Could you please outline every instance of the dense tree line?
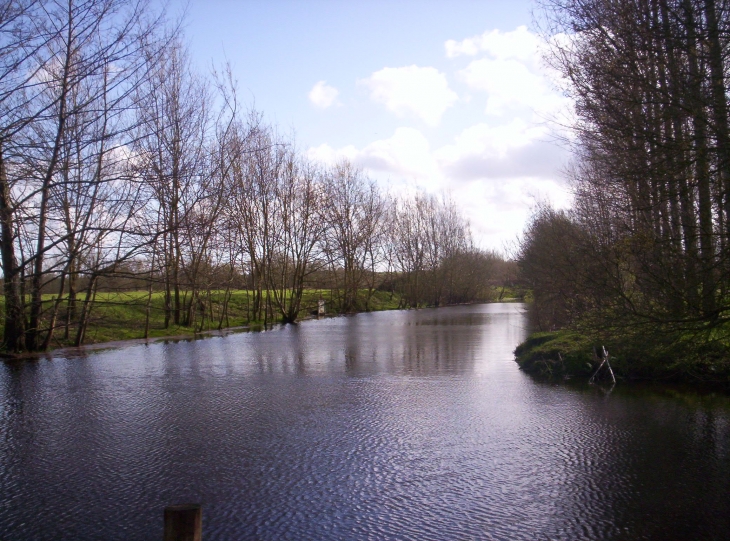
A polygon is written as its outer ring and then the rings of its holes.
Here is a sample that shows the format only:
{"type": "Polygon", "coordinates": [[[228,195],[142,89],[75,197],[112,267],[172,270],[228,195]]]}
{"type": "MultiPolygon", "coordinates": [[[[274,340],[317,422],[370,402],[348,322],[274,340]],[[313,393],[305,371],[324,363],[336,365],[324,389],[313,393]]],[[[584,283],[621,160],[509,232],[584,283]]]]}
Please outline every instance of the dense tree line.
{"type": "Polygon", "coordinates": [[[8,351],[42,350],[54,343],[83,343],[100,289],[122,287],[146,291],[145,337],[149,329],[153,295],[163,294],[165,327],[177,325],[199,328],[224,325],[227,299],[235,288],[251,291],[251,320],[295,322],[301,311],[305,288],[328,288],[343,312],[367,309],[374,290],[385,287],[402,295],[404,307],[471,301],[484,296],[487,276],[497,258],[474,247],[468,225],[448,199],[420,195],[392,198],[356,167],[345,161],[329,167],[306,160],[291,138],[282,135],[256,112],[242,110],[236,96],[236,86],[228,69],[205,77],[193,70],[181,35],[143,0],[0,0],[0,244],[4,306],[4,349],[8,351]],[[224,291],[223,308],[213,315],[211,293],[224,291]]]}
{"type": "Polygon", "coordinates": [[[723,0],[550,0],[543,2],[545,31],[552,37],[548,62],[562,74],[575,104],[574,149],[577,157],[570,173],[575,191],[574,207],[565,212],[541,206],[535,214],[522,243],[520,261],[523,276],[534,289],[536,317],[542,329],[579,325],[596,331],[669,337],[673,341],[697,333],[711,340],[720,337],[730,314],[730,151],[727,80],[730,33],[730,4],[723,0]]]}

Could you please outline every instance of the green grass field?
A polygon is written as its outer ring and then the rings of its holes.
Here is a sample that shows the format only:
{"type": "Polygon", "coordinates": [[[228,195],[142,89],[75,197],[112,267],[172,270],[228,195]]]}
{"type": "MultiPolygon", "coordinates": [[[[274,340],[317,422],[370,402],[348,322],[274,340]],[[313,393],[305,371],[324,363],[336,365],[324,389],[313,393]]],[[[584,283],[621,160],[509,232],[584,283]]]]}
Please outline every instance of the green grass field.
{"type": "MultiPolygon", "coordinates": [[[[227,315],[223,310],[225,291],[216,291],[203,295],[206,302],[206,315],[201,328],[200,313],[196,314],[196,323],[191,326],[176,325],[172,322],[165,328],[164,292],[154,292],[150,300],[148,338],[172,336],[193,336],[198,333],[225,328],[246,326],[259,327],[263,322],[252,319],[253,291],[235,290],[229,293],[227,315]]],[[[148,293],[144,290],[123,292],[98,292],[93,305],[85,338],[84,344],[144,338],[147,313],[148,293]]],[[[316,311],[319,298],[325,299],[327,315],[338,314],[337,301],[330,290],[305,290],[299,319],[311,318],[311,312],[316,311]]],[[[72,323],[67,338],[64,325],[67,304],[63,300],[59,306],[54,336],[50,345],[52,349],[71,345],[76,335],[76,325],[72,323]]],[[[395,309],[399,307],[400,296],[376,290],[370,300],[370,310],[374,311],[395,309]]],[[[49,325],[50,313],[55,299],[55,295],[44,295],[45,326],[49,325]]],[[[4,302],[0,296],[0,317],[4,316],[4,302]]],[[[79,311],[84,299],[83,295],[76,300],[79,311]]],[[[182,292],[182,298],[189,299],[189,293],[182,292]]],[[[274,323],[281,318],[275,312],[274,323]]],[[[361,293],[364,304],[366,292],[361,293]]]]}

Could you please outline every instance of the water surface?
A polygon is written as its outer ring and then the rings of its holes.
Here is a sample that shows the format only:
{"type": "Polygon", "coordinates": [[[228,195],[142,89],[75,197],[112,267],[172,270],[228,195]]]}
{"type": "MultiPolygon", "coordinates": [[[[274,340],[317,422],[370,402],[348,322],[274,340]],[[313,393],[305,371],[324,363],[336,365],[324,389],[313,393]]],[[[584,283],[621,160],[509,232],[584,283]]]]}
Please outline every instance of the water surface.
{"type": "Polygon", "coordinates": [[[164,505],[197,501],[204,506],[204,540],[681,539],[730,539],[730,403],[724,395],[680,393],[667,388],[618,385],[612,391],[584,384],[558,385],[537,382],[518,370],[511,351],[525,337],[525,317],[520,304],[495,304],[414,311],[385,312],[305,322],[260,333],[244,333],[189,342],[161,343],[79,355],[61,354],[20,366],[0,365],[0,540],[106,539],[133,540],[161,539],[164,505]]]}

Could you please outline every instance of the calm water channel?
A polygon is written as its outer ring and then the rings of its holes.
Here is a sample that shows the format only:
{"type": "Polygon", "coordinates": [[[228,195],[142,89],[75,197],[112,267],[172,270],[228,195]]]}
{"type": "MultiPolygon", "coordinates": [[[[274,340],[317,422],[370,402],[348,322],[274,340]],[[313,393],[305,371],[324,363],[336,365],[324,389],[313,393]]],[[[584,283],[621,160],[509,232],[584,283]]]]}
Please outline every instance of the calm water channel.
{"type": "Polygon", "coordinates": [[[61,354],[21,366],[0,365],[0,540],[154,540],[162,538],[162,508],[171,503],[198,502],[203,504],[204,540],[303,540],[730,539],[730,400],[725,396],[620,384],[611,391],[583,384],[557,385],[536,382],[518,370],[511,352],[525,334],[525,318],[520,304],[493,304],[430,310],[376,313],[306,322],[261,333],[245,333],[191,342],[143,345],[82,355],[61,354]]]}

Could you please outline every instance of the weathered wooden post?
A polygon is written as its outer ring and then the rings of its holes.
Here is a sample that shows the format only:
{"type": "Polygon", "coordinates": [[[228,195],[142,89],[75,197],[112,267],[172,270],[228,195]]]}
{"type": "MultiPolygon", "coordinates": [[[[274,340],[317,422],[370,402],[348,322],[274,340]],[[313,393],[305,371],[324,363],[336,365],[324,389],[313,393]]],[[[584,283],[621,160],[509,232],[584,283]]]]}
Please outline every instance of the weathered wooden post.
{"type": "Polygon", "coordinates": [[[167,506],[164,510],[164,541],[202,541],[202,510],[200,504],[184,504],[180,505],[167,506]]]}

